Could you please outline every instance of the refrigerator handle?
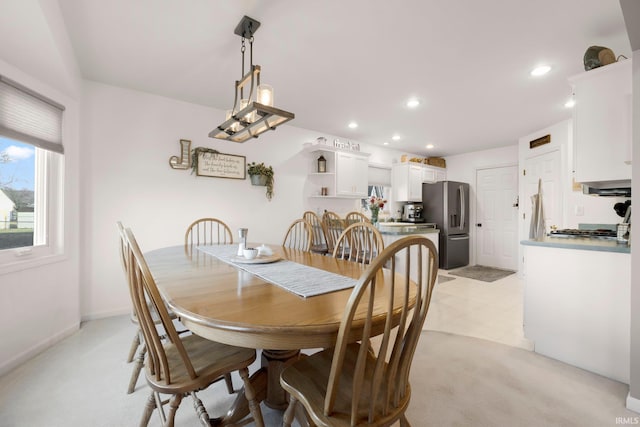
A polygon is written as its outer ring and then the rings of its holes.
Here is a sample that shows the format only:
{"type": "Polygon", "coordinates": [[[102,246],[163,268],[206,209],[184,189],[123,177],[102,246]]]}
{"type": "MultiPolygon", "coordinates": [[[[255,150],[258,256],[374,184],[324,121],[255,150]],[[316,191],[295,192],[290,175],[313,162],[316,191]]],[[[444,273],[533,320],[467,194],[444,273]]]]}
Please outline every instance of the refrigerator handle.
{"type": "Polygon", "coordinates": [[[466,216],[465,205],[466,207],[464,189],[462,185],[460,185],[458,189],[458,190],[460,194],[460,204],[461,204],[460,208],[461,216],[459,225],[459,229],[464,229],[466,221],[466,216]]]}
{"type": "Polygon", "coordinates": [[[464,235],[462,236],[454,237],[450,237],[449,240],[451,241],[468,240],[469,240],[469,236],[468,235],[464,235]]]}

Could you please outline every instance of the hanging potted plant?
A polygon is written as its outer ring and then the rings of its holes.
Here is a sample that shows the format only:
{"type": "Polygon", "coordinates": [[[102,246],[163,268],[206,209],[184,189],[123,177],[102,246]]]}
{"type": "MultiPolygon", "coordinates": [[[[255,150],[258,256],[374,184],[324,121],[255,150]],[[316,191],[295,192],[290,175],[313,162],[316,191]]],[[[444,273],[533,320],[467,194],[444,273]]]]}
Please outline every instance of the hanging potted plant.
{"type": "Polygon", "coordinates": [[[252,162],[248,164],[247,169],[252,185],[265,186],[267,187],[266,195],[268,200],[272,200],[271,199],[273,195],[274,173],[272,166],[267,166],[263,163],[258,163],[252,162]]]}

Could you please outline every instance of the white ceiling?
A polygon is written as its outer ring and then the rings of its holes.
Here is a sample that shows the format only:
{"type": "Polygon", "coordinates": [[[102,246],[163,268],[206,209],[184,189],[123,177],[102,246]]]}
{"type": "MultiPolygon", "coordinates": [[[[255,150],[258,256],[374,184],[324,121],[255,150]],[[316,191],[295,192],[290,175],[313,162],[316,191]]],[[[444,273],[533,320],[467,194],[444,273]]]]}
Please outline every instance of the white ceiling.
{"type": "MultiPolygon", "coordinates": [[[[515,144],[518,138],[571,116],[563,104],[571,96],[566,77],[583,72],[583,54],[590,45],[607,46],[618,55],[632,56],[619,0],[401,0],[334,0],[314,1],[292,0],[184,0],[59,0],[63,17],[83,78],[211,106],[224,111],[232,106],[234,81],[241,77],[240,38],[232,32],[244,14],[256,19],[262,24],[255,35],[254,62],[262,66],[262,81],[275,87],[275,107],[296,113],[291,125],[379,146],[388,141],[393,148],[422,155],[449,155],[515,144]],[[529,71],[541,62],[553,67],[545,78],[530,78],[529,71]],[[414,111],[403,106],[409,96],[417,96],[423,104],[414,111]],[[356,131],[346,128],[351,119],[360,124],[356,131]],[[394,132],[402,136],[400,142],[390,142],[394,132]],[[428,153],[425,144],[433,143],[437,147],[428,153]]],[[[212,128],[224,119],[212,118],[212,128]]]]}

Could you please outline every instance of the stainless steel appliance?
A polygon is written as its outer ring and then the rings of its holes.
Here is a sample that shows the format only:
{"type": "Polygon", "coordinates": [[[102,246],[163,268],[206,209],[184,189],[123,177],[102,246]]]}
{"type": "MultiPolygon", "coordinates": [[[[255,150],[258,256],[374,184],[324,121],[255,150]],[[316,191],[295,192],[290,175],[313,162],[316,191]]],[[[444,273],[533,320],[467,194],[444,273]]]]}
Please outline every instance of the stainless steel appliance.
{"type": "Polygon", "coordinates": [[[430,184],[424,183],[422,187],[423,217],[427,221],[435,223],[440,230],[439,237],[439,267],[446,270],[468,265],[469,261],[469,184],[455,181],[444,181],[430,184]]]}
{"type": "Polygon", "coordinates": [[[609,229],[559,229],[555,230],[550,230],[550,237],[580,238],[599,239],[615,240],[617,236],[617,231],[609,229]]]}
{"type": "Polygon", "coordinates": [[[411,203],[403,205],[402,220],[405,222],[420,223],[424,222],[423,211],[423,205],[419,203],[411,203]]]}

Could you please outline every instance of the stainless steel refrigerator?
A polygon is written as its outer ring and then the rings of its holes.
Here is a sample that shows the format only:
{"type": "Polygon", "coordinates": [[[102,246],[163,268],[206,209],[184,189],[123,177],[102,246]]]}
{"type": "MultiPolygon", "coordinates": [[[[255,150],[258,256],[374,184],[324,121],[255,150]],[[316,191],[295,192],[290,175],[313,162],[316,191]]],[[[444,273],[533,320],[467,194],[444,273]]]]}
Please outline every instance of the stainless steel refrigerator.
{"type": "Polygon", "coordinates": [[[468,265],[469,261],[469,184],[455,181],[444,181],[430,184],[424,183],[422,188],[423,217],[427,223],[435,223],[440,231],[439,236],[439,267],[446,270],[468,265]]]}

